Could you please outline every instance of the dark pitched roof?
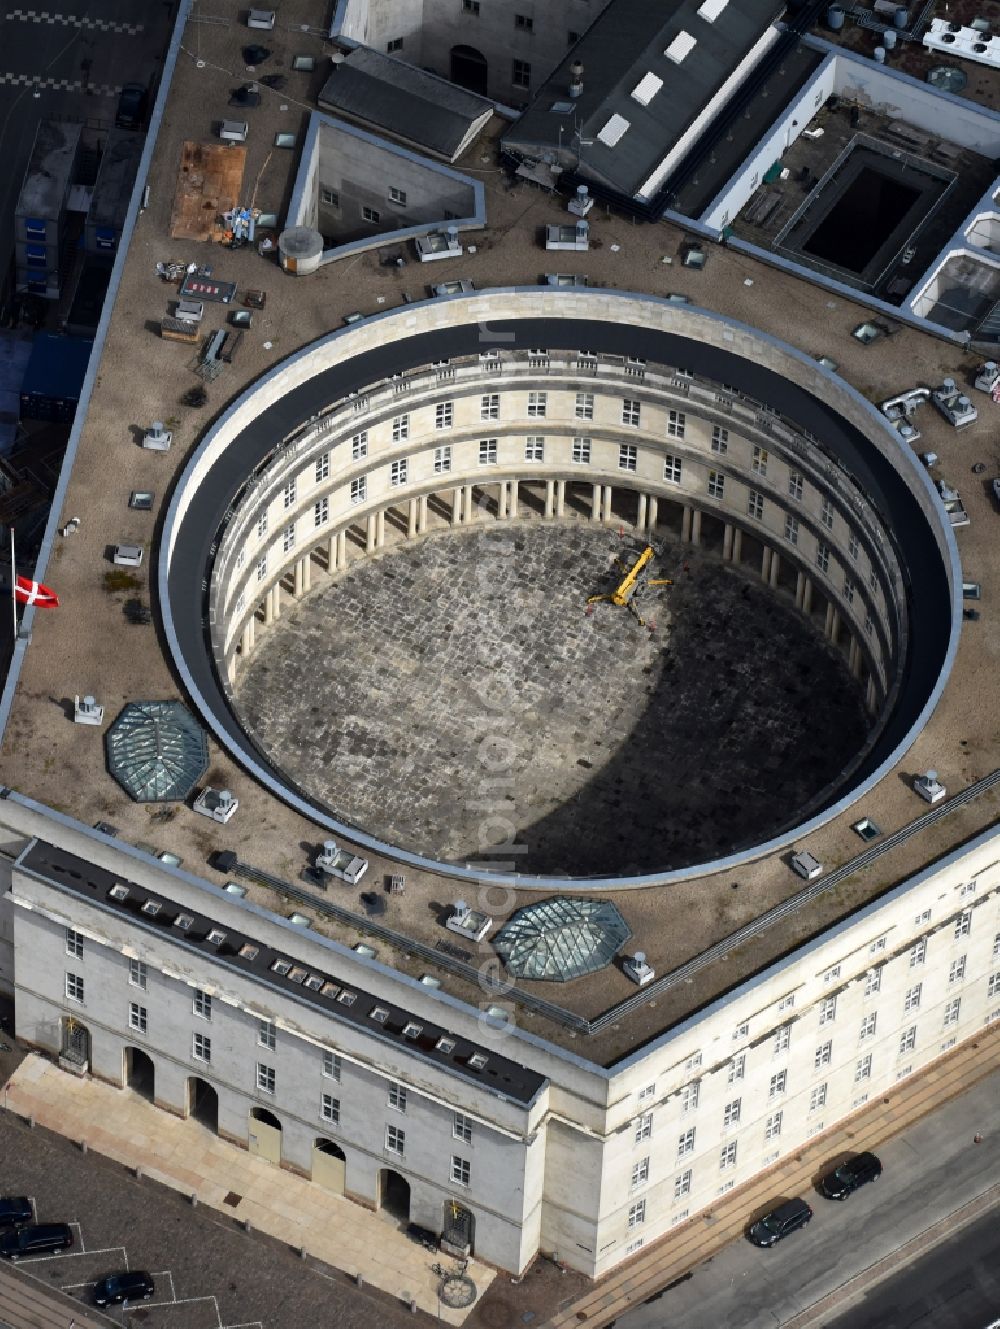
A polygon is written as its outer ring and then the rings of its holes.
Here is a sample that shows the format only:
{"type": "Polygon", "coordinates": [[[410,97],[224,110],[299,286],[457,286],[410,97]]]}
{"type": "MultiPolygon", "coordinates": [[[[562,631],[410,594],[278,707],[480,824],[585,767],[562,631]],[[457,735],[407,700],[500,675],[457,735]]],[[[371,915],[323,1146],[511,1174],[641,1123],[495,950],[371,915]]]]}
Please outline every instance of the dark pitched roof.
{"type": "Polygon", "coordinates": [[[318,98],[320,106],[374,126],[404,140],[415,143],[436,154],[452,159],[475,122],[492,111],[492,103],[429,73],[365,47],[357,47],[335,68],[318,98]]]}
{"type": "Polygon", "coordinates": [[[676,142],[681,138],[785,8],[781,0],[671,0],[655,5],[646,0],[612,0],[535,96],[527,111],[505,136],[505,145],[521,151],[551,147],[580,154],[579,174],[599,179],[621,195],[633,198],[676,142]],[[570,70],[576,60],[583,64],[582,93],[572,103],[569,98],[570,70]]]}

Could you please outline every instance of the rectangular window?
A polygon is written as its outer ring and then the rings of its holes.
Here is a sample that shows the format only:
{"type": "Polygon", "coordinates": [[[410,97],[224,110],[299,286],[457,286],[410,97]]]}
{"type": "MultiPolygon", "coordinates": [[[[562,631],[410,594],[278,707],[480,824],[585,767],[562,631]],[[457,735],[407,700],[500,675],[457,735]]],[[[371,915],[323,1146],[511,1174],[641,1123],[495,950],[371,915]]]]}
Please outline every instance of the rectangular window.
{"type": "Polygon", "coordinates": [[[479,456],[478,460],[480,465],[497,465],[497,458],[498,441],[495,437],[491,439],[484,439],[479,441],[479,456]]]}
{"type": "Polygon", "coordinates": [[[652,1133],[653,1117],[652,1112],[647,1112],[639,1116],[636,1120],[636,1126],[634,1139],[636,1143],[640,1143],[650,1138],[652,1133]]]}
{"type": "Polygon", "coordinates": [[[350,502],[353,504],[358,504],[366,501],[367,491],[367,476],[362,476],[351,480],[350,485],[350,502]]]}
{"type": "Polygon", "coordinates": [[[725,475],[710,469],[708,476],[708,495],[719,500],[724,497],[725,481],[725,475]]]}
{"type": "Polygon", "coordinates": [[[824,498],[822,502],[821,513],[821,518],[822,522],[828,529],[832,529],[834,524],[834,511],[832,501],[828,498],[824,498]]]}
{"type": "Polygon", "coordinates": [[[516,59],[512,61],[512,72],[511,79],[512,85],[516,88],[527,90],[531,87],[531,68],[530,63],[516,59]]]}
{"type": "Polygon", "coordinates": [[[296,523],[293,521],[286,525],[282,532],[283,552],[288,553],[294,548],[296,541],[296,523]]]}
{"type": "Polygon", "coordinates": [[[362,206],[362,213],[363,221],[370,224],[379,224],[381,219],[380,211],[367,206],[362,206]]]}
{"type": "Polygon", "coordinates": [[[656,1084],[653,1082],[644,1086],[638,1091],[637,1098],[640,1104],[647,1101],[655,1096],[656,1084]]]}
{"type": "Polygon", "coordinates": [[[718,454],[724,454],[728,452],[729,430],[717,425],[712,427],[711,444],[711,450],[718,454]]]}
{"type": "Polygon", "coordinates": [[[947,1028],[958,1022],[960,1012],[961,998],[956,998],[946,1003],[944,1012],[943,1027],[947,1028]]]}
{"type": "Polygon", "coordinates": [[[477,16],[480,14],[480,0],[463,0],[463,11],[471,14],[477,16]]]}
{"type": "Polygon", "coordinates": [[[791,544],[798,544],[799,524],[799,519],[791,514],[786,514],[785,518],[784,531],[785,537],[791,544]]]}
{"type": "Polygon", "coordinates": [[[821,572],[826,573],[829,569],[830,547],[825,543],[821,541],[817,545],[816,562],[821,572]]]}
{"type": "Polygon", "coordinates": [[[1000,933],[998,933],[995,938],[993,946],[992,955],[993,958],[1000,958],[1000,933]]]}
{"type": "Polygon", "coordinates": [[[972,911],[968,910],[962,913],[957,920],[954,931],[954,939],[960,939],[969,935],[971,931],[972,911]]]}
{"type": "Polygon", "coordinates": [[[746,1054],[742,1053],[734,1057],[730,1065],[727,1079],[729,1083],[744,1079],[746,1062],[746,1054]]]}
{"type": "Polygon", "coordinates": [[[832,1040],[828,1040],[823,1044],[817,1047],[814,1056],[814,1069],[818,1070],[825,1066],[830,1064],[832,1060],[832,1040]]]}
{"type": "Polygon", "coordinates": [[[854,1077],[855,1082],[860,1082],[871,1077],[872,1059],[872,1054],[867,1054],[857,1062],[854,1077]]]}
{"type": "Polygon", "coordinates": [[[326,524],[329,519],[329,498],[325,496],[314,503],[314,527],[320,527],[326,524]]]}
{"type": "Polygon", "coordinates": [[[781,1132],[783,1112],[779,1110],[767,1118],[765,1129],[765,1143],[779,1136],[781,1132]]]}
{"type": "Polygon", "coordinates": [[[443,445],[435,448],[434,455],[434,473],[438,474],[450,472],[452,465],[452,450],[451,445],[443,445]]]}
{"type": "Polygon", "coordinates": [[[453,425],[453,404],[451,401],[437,403],[435,407],[435,429],[450,429],[453,425]]]}
{"type": "Polygon", "coordinates": [[[904,1013],[912,1010],[919,1009],[922,991],[922,984],[917,984],[906,991],[904,1002],[904,1013]]]}
{"type": "Polygon", "coordinates": [[[989,976],[988,983],[988,997],[991,998],[1000,994],[1000,971],[989,976]]]}
{"type": "Polygon", "coordinates": [[[738,1041],[749,1036],[749,1021],[743,1021],[734,1029],[733,1036],[733,1040],[738,1041]]]}
{"type": "Polygon", "coordinates": [[[637,447],[634,445],[622,444],[619,447],[619,458],[618,460],[619,468],[626,471],[635,472],[637,468],[637,447]]]}
{"type": "Polygon", "coordinates": [[[948,981],[949,985],[963,981],[965,976],[967,956],[963,955],[951,963],[949,971],[949,976],[948,981]]]}
{"type": "Polygon", "coordinates": [[[292,479],[285,484],[283,488],[283,507],[287,509],[293,506],[296,500],[296,480],[292,479]]]}
{"type": "Polygon", "coordinates": [[[764,506],[764,502],[763,495],[757,491],[753,490],[748,490],[748,496],[747,511],[749,516],[759,520],[763,518],[764,506]]]}
{"type": "Polygon", "coordinates": [[[845,576],[844,583],[844,596],[847,603],[853,604],[855,596],[855,585],[851,578],[845,576]]]}
{"type": "Polygon", "coordinates": [[[700,1093],[700,1082],[695,1082],[684,1087],[681,1096],[681,1109],[684,1114],[697,1109],[700,1093]]]}
{"type": "Polygon", "coordinates": [[[576,418],[592,420],[594,417],[594,394],[587,392],[578,392],[576,395],[575,406],[575,412],[576,418]]]}
{"type": "Polygon", "coordinates": [[[810,1112],[815,1111],[825,1105],[827,1097],[827,1084],[825,1083],[813,1087],[810,1094],[809,1109],[810,1112]]]}
{"type": "Polygon", "coordinates": [[[498,420],[500,413],[500,398],[499,394],[486,394],[481,397],[481,420],[498,420]]]}
{"type": "Polygon", "coordinates": [[[837,964],[824,972],[823,977],[824,985],[832,982],[839,978],[841,973],[841,965],[837,964]]]}
{"type": "Polygon", "coordinates": [[[768,458],[768,452],[764,449],[755,445],[752,450],[751,470],[755,473],[762,476],[766,476],[767,472],[768,458]]]}
{"type": "Polygon", "coordinates": [[[544,437],[530,436],[526,439],[525,448],[525,461],[531,463],[540,463],[544,461],[544,437]]]}
{"type": "Polygon", "coordinates": [[[737,1141],[731,1141],[724,1146],[721,1151],[719,1164],[720,1170],[726,1170],[736,1165],[737,1157],[737,1141]]]}
{"type": "Polygon", "coordinates": [[[388,1088],[388,1093],[387,1100],[388,1106],[402,1113],[406,1112],[407,1091],[406,1087],[396,1082],[390,1082],[388,1088]]]}
{"type": "Polygon", "coordinates": [[[666,454],[664,458],[664,480],[671,483],[680,484],[682,475],[682,459],[676,455],[666,454]]]}
{"type": "Polygon", "coordinates": [[[527,403],[527,415],[531,418],[541,418],[545,417],[547,408],[547,393],[543,392],[529,392],[527,403]]]}
{"type": "Polygon", "coordinates": [[[262,538],[267,534],[268,528],[268,515],[266,510],[259,515],[257,525],[257,534],[258,538],[262,538]]]}
{"type": "Polygon", "coordinates": [[[406,192],[391,185],[388,189],[388,198],[390,203],[398,206],[405,207],[407,203],[407,197],[406,192]]]}
{"type": "Polygon", "coordinates": [[[791,1026],[786,1024],[777,1029],[775,1033],[773,1049],[773,1055],[778,1055],[789,1049],[790,1039],[790,1030],[791,1026]]]}
{"type": "Polygon", "coordinates": [[[147,1034],[147,1008],[135,1002],[129,1004],[129,1025],[130,1029],[143,1034],[147,1034]]]}
{"type": "Polygon", "coordinates": [[[460,1112],[453,1113],[453,1138],[460,1140],[466,1143],[471,1143],[472,1137],[472,1119],[460,1112]]]}
{"type": "Polygon", "coordinates": [[[632,399],[624,398],[622,404],[622,425],[639,426],[641,414],[641,403],[636,399],[632,399]]]}
{"type": "Polygon", "coordinates": [[[129,984],[137,987],[146,990],[147,986],[147,967],[146,963],[134,958],[130,958],[129,963],[129,984]]]}
{"type": "Polygon", "coordinates": [[[667,417],[667,436],[683,439],[685,435],[686,421],[686,417],[685,413],[674,410],[669,410],[667,417]]]}
{"type": "Polygon", "coordinates": [[[787,1071],[783,1070],[771,1076],[769,1087],[769,1098],[774,1098],[786,1092],[787,1084],[787,1071]]]}
{"type": "Polygon", "coordinates": [[[856,533],[851,532],[849,536],[848,547],[849,554],[852,560],[857,560],[859,551],[859,540],[856,533]]]}
{"type": "Polygon", "coordinates": [[[589,464],[591,459],[591,439],[587,437],[574,437],[572,443],[572,460],[574,464],[589,464]]]}
{"type": "Polygon", "coordinates": [[[631,1205],[628,1212],[627,1227],[630,1230],[644,1223],[646,1214],[646,1203],[644,1199],[636,1202],[631,1205]]]}
{"type": "Polygon", "coordinates": [[[864,996],[868,997],[879,992],[881,987],[882,967],[878,967],[869,971],[866,975],[864,991],[864,996]]]}
{"type": "Polygon", "coordinates": [[[887,945],[887,939],[884,934],[871,942],[869,946],[869,954],[876,954],[885,950],[887,945]]]}
{"type": "Polygon", "coordinates": [[[323,1076],[339,1082],[341,1078],[342,1061],[339,1055],[329,1050],[324,1049],[322,1056],[322,1072],[323,1076]]]}
{"type": "Polygon", "coordinates": [[[863,1017],[860,1028],[859,1041],[864,1041],[870,1037],[874,1037],[876,1029],[877,1012],[873,1012],[863,1017]]]}
{"type": "Polygon", "coordinates": [[[522,14],[514,14],[515,28],[526,31],[533,31],[533,18],[522,14]]]}
{"type": "Polygon", "coordinates": [[[258,1092],[274,1095],[276,1091],[276,1073],[274,1068],[258,1061],[256,1068],[256,1085],[258,1092]]]}
{"type": "Polygon", "coordinates": [[[329,453],[325,453],[316,459],[314,466],[314,482],[318,484],[323,482],[329,478],[330,470],[330,457],[329,453]]]}
{"type": "Polygon", "coordinates": [[[646,1184],[649,1178],[650,1160],[648,1155],[633,1165],[631,1176],[630,1188],[634,1190],[646,1184]]]}
{"type": "Polygon", "coordinates": [[[258,582],[262,581],[266,578],[268,569],[268,561],[266,552],[257,560],[256,567],[256,575],[258,582]]]}
{"type": "Polygon", "coordinates": [[[385,1129],[385,1151],[402,1156],[405,1148],[405,1131],[397,1126],[391,1125],[387,1125],[385,1129]]]}
{"type": "Polygon", "coordinates": [[[197,1060],[209,1063],[211,1060],[211,1041],[210,1037],[195,1032],[192,1037],[192,1057],[197,1060]]]}
{"type": "Polygon", "coordinates": [[[696,1128],[692,1127],[679,1137],[677,1153],[677,1157],[680,1158],[694,1152],[696,1128]]]}
{"type": "Polygon", "coordinates": [[[352,460],[360,460],[368,455],[368,431],[364,430],[352,436],[352,460]]]}
{"type": "Polygon", "coordinates": [[[339,206],[339,194],[333,189],[323,186],[320,190],[321,201],[324,205],[336,207],[339,206]]]}
{"type": "Polygon", "coordinates": [[[84,950],[84,942],[83,935],[68,926],[65,933],[65,946],[67,954],[76,958],[82,958],[84,950]]]}
{"type": "Polygon", "coordinates": [[[273,1021],[265,1019],[258,1019],[258,1045],[273,1051],[276,1046],[276,1027],[273,1021]]]}
{"type": "Polygon", "coordinates": [[[926,950],[927,946],[926,939],[919,939],[911,948],[909,952],[909,963],[911,968],[915,967],[924,963],[926,956],[926,950]]]}
{"type": "Polygon", "coordinates": [[[393,487],[398,487],[406,484],[408,476],[408,459],[401,459],[390,463],[390,485],[393,487]]]}
{"type": "Polygon", "coordinates": [[[916,1036],[916,1026],[914,1025],[905,1030],[901,1036],[899,1048],[899,1055],[903,1055],[911,1051],[915,1048],[916,1036]]]}
{"type": "Polygon", "coordinates": [[[340,1118],[340,1101],[332,1095],[327,1093],[322,1093],[320,1115],[323,1121],[333,1124],[339,1124],[340,1118]]]}
{"type": "Polygon", "coordinates": [[[408,414],[403,414],[392,419],[392,440],[394,443],[403,441],[408,439],[410,435],[410,418],[408,414]]]}
{"type": "Polygon", "coordinates": [[[724,1128],[728,1128],[739,1123],[741,1114],[741,1099],[737,1098],[724,1106],[724,1128]]]}
{"type": "Polygon", "coordinates": [[[793,470],[789,472],[788,491],[790,497],[795,500],[801,500],[803,493],[803,478],[802,474],[793,470]]]}
{"type": "Polygon", "coordinates": [[[451,1183],[467,1187],[471,1185],[471,1161],[458,1156],[452,1156],[451,1163],[451,1183]]]}
{"type": "MultiPolygon", "coordinates": [[[[403,48],[403,38],[390,39],[387,45],[387,52],[391,54],[397,52],[403,48]]],[[[371,211],[368,209],[363,210],[366,212],[371,211]]],[[[372,218],[365,218],[369,220],[372,218]]]]}
{"type": "Polygon", "coordinates": [[[691,1168],[676,1176],[674,1184],[674,1198],[679,1199],[691,1192],[693,1174],[691,1168]]]}
{"type": "Polygon", "coordinates": [[[212,996],[200,989],[196,989],[193,998],[193,1012],[195,1016],[210,1021],[212,1016],[212,996]]]}

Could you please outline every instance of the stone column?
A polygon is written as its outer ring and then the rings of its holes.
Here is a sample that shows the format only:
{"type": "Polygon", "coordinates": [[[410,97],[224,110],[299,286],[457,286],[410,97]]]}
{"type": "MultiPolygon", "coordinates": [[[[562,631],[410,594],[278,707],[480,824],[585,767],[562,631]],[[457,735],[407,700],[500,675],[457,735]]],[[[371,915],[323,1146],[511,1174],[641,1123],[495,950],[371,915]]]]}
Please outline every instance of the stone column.
{"type": "Polygon", "coordinates": [[[339,571],[347,568],[348,558],[347,530],[345,529],[338,533],[337,540],[337,554],[336,565],[339,571]]]}
{"type": "Polygon", "coordinates": [[[612,519],[612,505],[613,489],[611,485],[605,485],[603,491],[602,520],[609,523],[612,519]]]}
{"type": "Polygon", "coordinates": [[[298,598],[302,596],[304,587],[304,582],[303,559],[300,558],[295,562],[293,571],[294,579],[294,595],[298,598]]]}
{"type": "Polygon", "coordinates": [[[692,509],[691,532],[691,543],[697,546],[700,544],[702,520],[702,513],[700,509],[692,509]]]}
{"type": "Polygon", "coordinates": [[[273,623],[274,619],[274,607],[272,594],[270,589],[265,593],[264,604],[265,615],[264,619],[265,625],[269,625],[273,623]]]}
{"type": "Polygon", "coordinates": [[[376,547],[380,549],[385,546],[385,509],[377,511],[376,518],[376,547]]]}
{"type": "Polygon", "coordinates": [[[231,687],[235,684],[237,673],[237,656],[235,650],[230,657],[227,664],[227,672],[228,682],[231,687]]]}
{"type": "Polygon", "coordinates": [[[555,514],[555,482],[547,479],[546,484],[545,511],[544,515],[546,519],[552,519],[555,514]]]}
{"type": "Polygon", "coordinates": [[[875,678],[874,674],[870,674],[868,680],[866,694],[866,704],[869,711],[873,714],[877,707],[877,691],[875,678]]]}
{"type": "Polygon", "coordinates": [[[555,514],[557,518],[563,518],[565,514],[565,504],[566,484],[566,480],[560,480],[556,482],[556,499],[555,514]]]}
{"type": "Polygon", "coordinates": [[[723,561],[729,561],[732,559],[733,539],[734,527],[727,522],[724,526],[723,549],[723,561]]]}
{"type": "Polygon", "coordinates": [[[796,576],[795,607],[801,610],[803,599],[804,590],[806,579],[805,574],[800,570],[796,576]]]}
{"type": "Polygon", "coordinates": [[[277,621],[281,615],[281,596],[282,590],[280,582],[276,582],[272,588],[270,593],[272,602],[272,613],[273,621],[277,621]]]}
{"type": "Polygon", "coordinates": [[[407,537],[412,539],[417,533],[418,505],[418,500],[415,498],[410,498],[408,502],[408,516],[407,537]]]}
{"type": "Polygon", "coordinates": [[[312,558],[311,553],[307,553],[302,560],[303,566],[303,590],[306,594],[310,591],[312,582],[312,558]]]}
{"type": "Polygon", "coordinates": [[[771,549],[765,545],[762,550],[761,567],[761,579],[766,582],[769,578],[771,565],[772,553],[771,549]]]}
{"type": "Polygon", "coordinates": [[[463,491],[461,486],[456,486],[453,492],[452,515],[452,525],[456,525],[460,523],[461,519],[461,513],[462,495],[463,491]]]}
{"type": "Polygon", "coordinates": [[[682,526],[681,537],[682,541],[686,542],[690,541],[691,533],[692,511],[691,507],[684,505],[682,512],[682,526]]]}
{"type": "Polygon", "coordinates": [[[651,533],[656,531],[658,520],[658,498],[655,496],[650,496],[648,502],[647,516],[648,518],[648,528],[651,533]]]}
{"type": "Polygon", "coordinates": [[[637,497],[637,509],[636,526],[637,530],[642,531],[646,530],[647,520],[647,496],[643,493],[639,493],[637,497]]]}
{"type": "Polygon", "coordinates": [[[507,517],[507,486],[506,482],[501,482],[497,487],[497,520],[505,520],[507,517]]]}
{"type": "Polygon", "coordinates": [[[338,537],[335,532],[334,534],[329,535],[327,543],[327,565],[329,574],[333,574],[337,567],[337,543],[338,537]]]}
{"type": "Polygon", "coordinates": [[[509,515],[511,520],[516,520],[519,515],[519,479],[512,479],[510,483],[509,515]]]}
{"type": "Polygon", "coordinates": [[[241,639],[241,653],[244,660],[248,658],[253,649],[255,642],[255,619],[252,614],[244,626],[241,639]]]}
{"type": "Polygon", "coordinates": [[[803,613],[808,616],[811,612],[812,606],[813,584],[810,578],[807,575],[804,579],[801,608],[803,613]]]}
{"type": "Polygon", "coordinates": [[[427,529],[429,517],[429,509],[428,505],[429,499],[429,495],[423,495],[419,497],[418,533],[423,534],[427,529]]]}
{"type": "Polygon", "coordinates": [[[732,561],[737,564],[741,563],[743,533],[741,527],[734,527],[732,554],[732,561]]]}
{"type": "Polygon", "coordinates": [[[464,487],[464,521],[471,524],[475,519],[474,486],[470,484],[464,487]]]}
{"type": "Polygon", "coordinates": [[[601,486],[594,484],[592,487],[592,499],[591,520],[595,522],[600,521],[601,517],[601,499],[602,491],[601,486]]]}
{"type": "Polygon", "coordinates": [[[830,618],[830,624],[827,635],[832,643],[836,644],[839,637],[841,620],[839,611],[834,605],[832,614],[830,618]]]}
{"type": "Polygon", "coordinates": [[[769,585],[774,588],[777,588],[781,562],[779,552],[773,549],[769,577],[769,585]]]}

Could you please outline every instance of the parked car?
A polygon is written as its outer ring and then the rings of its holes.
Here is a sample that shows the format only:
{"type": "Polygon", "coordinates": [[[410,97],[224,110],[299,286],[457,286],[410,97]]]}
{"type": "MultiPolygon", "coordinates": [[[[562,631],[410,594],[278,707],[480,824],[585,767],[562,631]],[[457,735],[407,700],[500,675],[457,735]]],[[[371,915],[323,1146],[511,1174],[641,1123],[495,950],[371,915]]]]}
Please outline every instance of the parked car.
{"type": "Polygon", "coordinates": [[[0,1200],[0,1227],[20,1226],[31,1221],[34,1216],[32,1205],[28,1197],[22,1196],[2,1196],[0,1200]]]}
{"type": "Polygon", "coordinates": [[[147,103],[147,90],[142,84],[128,83],[122,87],[119,97],[115,123],[117,127],[137,130],[143,127],[145,119],[147,103]]]}
{"type": "Polygon", "coordinates": [[[32,1224],[9,1230],[0,1235],[0,1257],[16,1260],[24,1256],[50,1253],[68,1248],[73,1244],[73,1234],[71,1229],[66,1223],[51,1223],[49,1224],[32,1224]]]}
{"type": "Polygon", "coordinates": [[[820,1186],[821,1193],[828,1199],[843,1200],[860,1187],[879,1178],[882,1172],[882,1163],[872,1152],[864,1152],[839,1167],[822,1179],[820,1186]]]}
{"type": "Polygon", "coordinates": [[[747,1234],[750,1241],[760,1247],[768,1248],[774,1245],[792,1232],[808,1224],[811,1220],[813,1212],[807,1202],[799,1197],[778,1205],[772,1210],[750,1226],[747,1234]]]}
{"type": "Polygon", "coordinates": [[[147,1271],[137,1270],[135,1271],[124,1271],[109,1275],[99,1281],[95,1286],[93,1296],[95,1305],[102,1307],[148,1299],[153,1296],[155,1289],[154,1279],[147,1271]]]}

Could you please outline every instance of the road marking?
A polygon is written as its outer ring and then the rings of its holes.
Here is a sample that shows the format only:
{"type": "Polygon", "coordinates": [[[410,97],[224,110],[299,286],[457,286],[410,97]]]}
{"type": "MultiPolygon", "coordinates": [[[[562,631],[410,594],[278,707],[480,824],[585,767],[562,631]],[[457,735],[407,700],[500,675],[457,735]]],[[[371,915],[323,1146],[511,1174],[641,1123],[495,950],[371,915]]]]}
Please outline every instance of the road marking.
{"type": "Polygon", "coordinates": [[[32,1264],[53,1260],[77,1258],[83,1255],[106,1254],[120,1252],[124,1259],[124,1247],[104,1248],[89,1251],[85,1250],[74,1251],[47,1256],[40,1256],[28,1257],[16,1263],[28,1263],[32,1264]]]}
{"type": "Polygon", "coordinates": [[[0,73],[0,85],[35,87],[57,91],[89,92],[98,96],[107,97],[117,96],[121,91],[121,86],[85,82],[81,80],[74,80],[47,78],[36,75],[6,71],[0,73]]]}
{"type": "Polygon", "coordinates": [[[83,15],[56,14],[46,11],[14,9],[5,14],[6,19],[38,24],[72,26],[79,28],[136,36],[144,31],[143,25],[93,18],[83,15]]]}

